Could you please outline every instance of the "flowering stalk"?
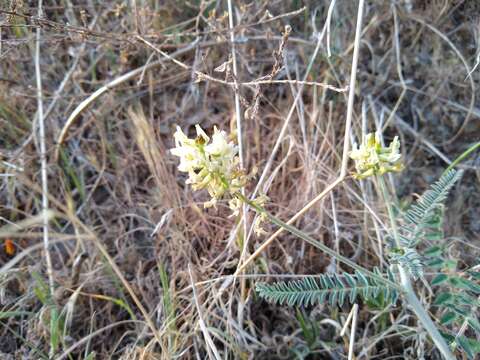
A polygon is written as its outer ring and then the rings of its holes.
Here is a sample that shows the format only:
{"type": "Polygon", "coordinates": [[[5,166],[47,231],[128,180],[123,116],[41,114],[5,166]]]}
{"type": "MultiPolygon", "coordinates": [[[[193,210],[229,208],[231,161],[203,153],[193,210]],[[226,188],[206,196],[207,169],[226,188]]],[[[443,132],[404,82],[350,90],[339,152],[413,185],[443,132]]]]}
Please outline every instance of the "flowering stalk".
{"type": "Polygon", "coordinates": [[[358,271],[391,287],[397,289],[400,293],[403,289],[397,284],[375,273],[370,271],[338,253],[332,249],[311,237],[302,231],[286,223],[269,213],[260,205],[256,201],[251,201],[243,196],[241,193],[234,194],[242,201],[246,203],[256,210],[256,212],[265,219],[269,219],[272,223],[281,227],[322,251],[348,266],[358,271]]]}
{"type": "MultiPolygon", "coordinates": [[[[386,205],[392,229],[394,241],[397,248],[401,248],[401,244],[391,198],[382,175],[388,172],[400,172],[403,168],[400,151],[400,142],[396,136],[387,148],[382,146],[379,133],[374,134],[370,133],[363,137],[363,140],[359,147],[355,144],[349,155],[355,162],[355,166],[357,171],[353,176],[358,179],[364,179],[371,176],[376,176],[380,189],[380,194],[383,198],[386,205]]],[[[422,304],[414,292],[408,271],[401,264],[397,264],[402,291],[405,299],[430,336],[437,347],[446,359],[456,359],[422,304]]]]}

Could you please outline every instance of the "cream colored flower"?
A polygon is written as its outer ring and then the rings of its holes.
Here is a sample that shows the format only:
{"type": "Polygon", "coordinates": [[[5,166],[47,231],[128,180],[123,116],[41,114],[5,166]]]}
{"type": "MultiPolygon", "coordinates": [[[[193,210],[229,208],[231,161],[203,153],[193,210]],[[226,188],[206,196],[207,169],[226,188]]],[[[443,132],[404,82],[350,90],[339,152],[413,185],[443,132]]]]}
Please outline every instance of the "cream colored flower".
{"type": "Polygon", "coordinates": [[[354,175],[355,178],[360,179],[375,175],[382,175],[388,172],[397,172],[403,170],[403,165],[401,161],[400,147],[400,143],[397,135],[388,147],[382,147],[379,133],[368,133],[364,138],[359,148],[356,143],[349,155],[355,162],[355,166],[357,171],[354,175]]]}
{"type": "Polygon", "coordinates": [[[243,203],[242,202],[239,198],[235,197],[229,201],[229,207],[232,211],[232,214],[229,216],[232,217],[238,216],[243,203]]]}
{"type": "MultiPolygon", "coordinates": [[[[257,217],[254,222],[254,226],[253,228],[256,235],[259,236],[266,234],[266,232],[263,228],[263,224],[265,223],[268,218],[266,213],[265,212],[261,212],[257,217]]],[[[252,202],[258,206],[264,208],[265,204],[269,199],[266,195],[262,194],[261,194],[256,198],[252,201],[252,202]]]]}
{"type": "MultiPolygon", "coordinates": [[[[233,142],[228,141],[227,133],[214,128],[214,133],[210,139],[198,124],[196,125],[197,139],[189,139],[178,126],[174,135],[175,141],[175,147],[170,150],[172,154],[180,158],[179,170],[189,174],[186,183],[192,185],[193,190],[206,189],[210,196],[210,200],[204,203],[205,208],[216,206],[218,200],[225,198],[229,200],[229,207],[232,211],[232,216],[238,216],[245,199],[241,192],[253,175],[249,175],[239,166],[238,149],[233,142]]],[[[265,212],[261,212],[254,222],[254,230],[257,235],[266,233],[261,226],[268,218],[265,212]]],[[[260,195],[251,202],[260,207],[264,206],[268,199],[265,195],[260,195]]]]}
{"type": "Polygon", "coordinates": [[[209,138],[201,128],[197,124],[196,128],[197,134],[197,139],[189,139],[178,126],[176,132],[174,133],[175,143],[176,147],[170,150],[173,155],[180,157],[180,163],[178,167],[181,172],[191,172],[201,168],[205,162],[205,157],[202,153],[202,148],[201,143],[209,142],[209,138]]]}
{"type": "Polygon", "coordinates": [[[262,212],[257,217],[254,222],[254,226],[253,228],[256,235],[259,236],[267,234],[263,227],[264,222],[268,219],[266,213],[262,212]]]}
{"type": "Polygon", "coordinates": [[[227,135],[225,131],[220,131],[214,126],[214,133],[212,137],[212,142],[205,146],[205,152],[211,156],[215,159],[219,161],[232,161],[238,152],[238,148],[231,142],[227,142],[227,135]]]}
{"type": "Polygon", "coordinates": [[[196,125],[197,139],[189,139],[178,126],[174,135],[176,147],[170,150],[172,154],[180,158],[179,170],[188,173],[187,183],[192,185],[193,190],[206,189],[212,198],[203,205],[206,207],[215,206],[217,201],[227,193],[232,194],[245,186],[247,179],[243,171],[239,168],[238,151],[237,147],[231,142],[227,142],[227,134],[223,131],[219,131],[216,126],[210,143],[210,139],[198,124],[196,125]]]}

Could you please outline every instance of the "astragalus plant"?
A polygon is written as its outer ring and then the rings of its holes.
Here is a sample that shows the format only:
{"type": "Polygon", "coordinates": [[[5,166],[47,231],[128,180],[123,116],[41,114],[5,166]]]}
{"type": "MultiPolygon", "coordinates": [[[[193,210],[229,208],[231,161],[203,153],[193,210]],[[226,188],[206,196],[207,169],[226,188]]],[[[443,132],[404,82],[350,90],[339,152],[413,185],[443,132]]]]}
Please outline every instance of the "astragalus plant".
{"type": "MultiPolygon", "coordinates": [[[[218,200],[227,199],[233,216],[238,215],[245,198],[241,192],[253,175],[249,175],[239,165],[238,149],[231,140],[230,142],[225,131],[220,131],[215,127],[212,139],[202,130],[200,126],[196,125],[197,138],[189,139],[178,126],[174,135],[176,147],[171,149],[171,153],[180,158],[179,171],[188,173],[187,184],[191,184],[194,190],[206,189],[210,196],[210,200],[204,203],[204,207],[216,206],[218,200]]],[[[266,217],[262,214],[256,222],[255,230],[258,234],[264,232],[260,225],[266,217]]],[[[251,202],[258,206],[263,206],[266,200],[266,196],[260,195],[251,202]]]]}
{"type": "Polygon", "coordinates": [[[211,199],[205,203],[205,207],[214,206],[221,199],[227,200],[234,215],[238,215],[240,208],[244,203],[259,214],[256,230],[260,234],[262,221],[270,221],[316,247],[352,269],[353,273],[327,273],[312,277],[305,277],[301,280],[272,283],[258,282],[256,288],[260,297],[272,302],[283,303],[293,306],[300,306],[327,303],[331,306],[341,306],[345,303],[353,304],[360,298],[366,301],[377,301],[381,298],[384,306],[393,305],[404,306],[411,309],[445,359],[455,359],[452,351],[458,346],[470,357],[474,356],[476,348],[475,340],[466,338],[463,333],[459,338],[448,331],[448,325],[461,320],[476,330],[480,329],[479,321],[467,311],[477,307],[479,287],[474,280],[478,278],[478,272],[468,272],[469,278],[453,274],[434,277],[432,286],[441,284],[466,289],[462,298],[458,292],[441,293],[434,304],[445,307],[447,320],[440,323],[434,322],[424,304],[419,300],[412,282],[421,279],[427,284],[424,267],[446,262],[440,251],[435,252],[435,246],[422,255],[417,246],[422,243],[431,243],[433,238],[441,245],[441,221],[443,213],[443,204],[450,190],[462,175],[462,171],[448,170],[408,209],[400,210],[384,179],[385,174],[401,172],[404,168],[400,151],[400,143],[397,136],[388,146],[382,146],[380,133],[371,133],[364,136],[360,145],[355,145],[349,155],[355,163],[354,179],[374,182],[383,204],[387,211],[390,224],[383,237],[389,265],[382,269],[376,268],[369,270],[350,260],[296,228],[283,222],[266,211],[263,207],[267,199],[264,195],[250,201],[241,191],[253,177],[239,167],[236,147],[226,133],[215,128],[212,139],[197,125],[197,139],[189,139],[179,128],[175,134],[176,146],[171,152],[180,158],[179,170],[188,173],[187,183],[191,184],[194,190],[207,189],[211,199]]]}

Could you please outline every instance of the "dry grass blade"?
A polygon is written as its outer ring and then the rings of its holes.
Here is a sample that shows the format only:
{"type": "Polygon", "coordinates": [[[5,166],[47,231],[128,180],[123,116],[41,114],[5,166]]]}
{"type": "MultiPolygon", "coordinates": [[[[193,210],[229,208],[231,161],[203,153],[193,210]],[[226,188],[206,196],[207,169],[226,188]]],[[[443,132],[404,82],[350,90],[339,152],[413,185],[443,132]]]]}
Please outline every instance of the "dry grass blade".
{"type": "MultiPolygon", "coordinates": [[[[357,18],[356,32],[354,44],[354,49],[352,63],[352,67],[349,86],[349,94],[347,106],[346,124],[345,129],[341,168],[339,177],[328,186],[318,195],[286,222],[289,226],[290,225],[306,212],[339,184],[344,181],[347,174],[348,158],[350,142],[350,134],[353,115],[353,106],[355,94],[355,87],[359,53],[362,23],[364,0],[360,0],[358,9],[357,18]]],[[[243,263],[239,266],[235,273],[236,275],[240,274],[243,270],[267,248],[283,230],[282,227],[271,236],[243,263]]],[[[301,92],[299,90],[297,96],[298,97],[301,92]]],[[[259,183],[263,180],[260,178],[259,183]]]]}
{"type": "Polygon", "coordinates": [[[351,308],[320,305],[297,310],[264,302],[256,291],[257,283],[331,275],[361,269],[377,269],[384,275],[391,262],[406,260],[387,245],[392,228],[377,182],[350,178],[349,149],[365,134],[381,129],[384,146],[398,134],[404,171],[387,176],[395,213],[405,209],[448,167],[465,171],[443,208],[442,239],[432,237],[415,245],[420,257],[437,247],[449,249],[442,255],[445,265],[425,269],[423,279],[411,285],[438,328],[451,337],[456,357],[468,354],[463,348],[479,336],[468,321],[433,303],[440,293],[456,294],[449,279],[435,286],[447,273],[472,286],[480,245],[478,174],[480,150],[476,85],[480,81],[478,3],[469,1],[371,1],[264,1],[166,0],[29,2],[16,0],[0,5],[0,305],[0,359],[171,359],[410,358],[441,358],[436,346],[410,308],[399,302],[394,307],[378,299],[358,308],[355,326],[351,308]],[[213,145],[201,160],[218,187],[195,166],[185,173],[188,149],[169,150],[180,144],[177,126],[193,141],[199,124],[213,145]],[[215,126],[232,150],[238,144],[241,157],[227,156],[215,126]],[[246,199],[260,198],[244,214],[239,194],[243,189],[246,199]],[[242,184],[221,196],[220,188],[233,178],[242,184]],[[214,190],[219,190],[215,207],[203,208],[214,190]],[[214,171],[234,170],[224,179],[214,171]],[[263,207],[272,216],[271,222],[261,216],[263,207]]]}
{"type": "Polygon", "coordinates": [[[133,131],[136,142],[141,151],[150,171],[154,176],[159,187],[162,183],[158,183],[162,177],[161,171],[159,165],[163,158],[163,157],[158,147],[158,144],[154,136],[155,132],[147,120],[141,108],[135,110],[130,107],[127,111],[133,125],[133,131]]]}
{"type": "MultiPolygon", "coordinates": [[[[55,286],[53,275],[53,269],[49,245],[49,217],[48,213],[49,205],[48,196],[49,188],[48,186],[46,138],[43,105],[42,75],[40,65],[40,59],[41,29],[37,27],[36,35],[35,58],[34,56],[37,88],[38,118],[39,135],[38,139],[40,147],[41,176],[42,190],[42,205],[41,205],[43,217],[43,238],[46,264],[50,290],[50,295],[53,297],[55,286]]],[[[38,16],[42,17],[43,13],[42,4],[42,0],[40,0],[38,4],[38,16]]]]}
{"type": "Polygon", "coordinates": [[[191,285],[193,293],[193,298],[198,314],[198,322],[202,333],[206,341],[209,358],[212,358],[216,360],[220,360],[222,359],[213,341],[209,331],[207,327],[203,318],[202,311],[198,298],[197,289],[196,291],[195,282],[192,273],[191,265],[189,264],[188,270],[190,278],[191,285]]]}
{"type": "Polygon", "coordinates": [[[470,101],[468,111],[466,116],[460,127],[456,132],[446,143],[448,144],[454,142],[462,134],[464,130],[468,125],[471,118],[473,109],[475,104],[475,83],[472,77],[467,75],[471,73],[470,67],[464,56],[462,54],[449,38],[435,27],[423,19],[415,16],[410,17],[416,21],[424,25],[446,42],[455,53],[461,61],[465,69],[470,86],[471,90],[470,101]]]}
{"type": "MultiPolygon", "coordinates": [[[[103,94],[123,83],[133,78],[142,74],[146,71],[153,69],[163,64],[161,60],[143,66],[128,72],[119,77],[116,78],[97,90],[87,98],[81,102],[69,116],[58,137],[54,158],[57,162],[59,158],[59,149],[65,140],[69,129],[74,123],[78,116],[97,99],[103,94]]],[[[190,44],[190,45],[173,53],[170,57],[173,58],[191,50],[195,47],[196,44],[190,44]]]]}

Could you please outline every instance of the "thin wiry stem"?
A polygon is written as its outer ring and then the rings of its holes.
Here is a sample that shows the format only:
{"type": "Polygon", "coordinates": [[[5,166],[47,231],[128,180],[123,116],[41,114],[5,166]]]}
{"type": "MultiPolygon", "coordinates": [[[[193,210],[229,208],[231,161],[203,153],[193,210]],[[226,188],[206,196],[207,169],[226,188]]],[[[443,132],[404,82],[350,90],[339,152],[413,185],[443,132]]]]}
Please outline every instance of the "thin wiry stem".
{"type": "Polygon", "coordinates": [[[188,271],[192,288],[193,294],[194,303],[198,313],[198,322],[201,330],[204,336],[205,341],[207,345],[207,350],[210,358],[214,358],[216,360],[221,360],[221,357],[214,343],[209,330],[203,319],[202,309],[198,300],[198,297],[192,273],[191,265],[189,263],[188,271]]]}
{"type": "MultiPolygon", "coordinates": [[[[238,81],[238,71],[236,51],[234,26],[232,1],[228,0],[228,10],[230,34],[231,50],[231,54],[234,85],[233,89],[234,93],[237,140],[240,166],[243,170],[245,168],[243,139],[242,118],[238,81]]],[[[248,249],[248,241],[247,234],[248,230],[247,211],[247,203],[242,203],[242,213],[243,233],[242,246],[240,258],[241,263],[246,256],[248,249]]],[[[242,294],[241,299],[245,298],[244,294],[246,290],[245,279],[241,279],[241,288],[242,294]]],[[[243,304],[239,304],[238,311],[239,312],[240,324],[243,316],[243,304]]],[[[245,188],[241,188],[242,195],[245,196],[245,188]]]]}
{"type": "MultiPolygon", "coordinates": [[[[350,145],[350,138],[351,126],[353,115],[353,106],[355,94],[355,89],[356,75],[358,63],[363,14],[364,0],[360,0],[358,9],[357,18],[351,73],[349,85],[349,91],[344,141],[341,169],[339,177],[335,180],[291,218],[285,223],[290,225],[300,217],[319,201],[325,197],[328,193],[345,180],[347,172],[349,147],[350,145]]],[[[266,240],[248,259],[237,268],[235,275],[240,273],[269,246],[283,230],[281,226],[277,231],[266,240]]],[[[302,87],[297,94],[297,98],[301,93],[302,87]]],[[[260,178],[259,184],[263,181],[260,178]]],[[[259,186],[257,185],[257,190],[259,186]]]]}
{"type": "Polygon", "coordinates": [[[272,150],[265,166],[254,190],[250,198],[253,199],[259,191],[265,180],[272,165],[276,155],[279,149],[287,131],[291,118],[292,118],[298,103],[303,93],[304,85],[312,68],[315,61],[317,55],[320,49],[323,37],[319,35],[315,49],[310,59],[310,61],[305,72],[303,80],[300,84],[296,95],[288,113],[272,150]]]}
{"type": "MultiPolygon", "coordinates": [[[[191,71],[192,69],[198,81],[211,81],[215,83],[222,84],[234,88],[240,86],[250,87],[255,92],[255,86],[263,84],[293,84],[303,86],[319,86],[337,92],[345,92],[347,88],[341,88],[325,83],[321,83],[312,81],[284,80],[276,80],[272,79],[264,80],[256,80],[244,82],[223,80],[209,75],[203,72],[194,69],[189,65],[176,59],[143,37],[138,35],[134,37],[167,59],[171,61],[185,70],[191,71]]],[[[185,48],[191,49],[202,45],[197,40],[185,48]]]]}
{"type": "Polygon", "coordinates": [[[235,47],[235,35],[232,29],[234,28],[233,17],[232,1],[228,0],[229,27],[232,31],[230,33],[231,49],[232,63],[232,67],[234,79],[234,91],[235,107],[237,131],[237,140],[239,149],[239,153],[240,165],[243,169],[244,165],[243,137],[242,122],[242,116],[241,112],[239,90],[237,82],[238,80],[238,70],[236,52],[235,47]]]}
{"type": "Polygon", "coordinates": [[[445,174],[448,170],[449,171],[455,167],[462,161],[467,157],[473,152],[478,149],[480,149],[480,142],[477,142],[469,147],[469,148],[454,160],[450,165],[444,172],[445,174]]]}
{"type": "MultiPolygon", "coordinates": [[[[145,71],[150,70],[163,64],[163,60],[159,60],[154,62],[146,64],[136,69],[130,71],[118,77],[104,85],[98,89],[80,103],[76,107],[71,113],[65,123],[56,141],[56,146],[54,156],[55,161],[58,161],[60,152],[60,148],[66,138],[68,131],[80,114],[98,98],[105,93],[123,83],[131,79],[144,73],[145,71]]],[[[190,51],[199,43],[196,41],[184,48],[182,48],[169,55],[170,59],[190,51]]]]}
{"type": "Polygon", "coordinates": [[[245,198],[240,193],[235,194],[243,201],[247,203],[258,212],[266,215],[273,224],[277,225],[322,251],[338,260],[340,262],[354,269],[395,289],[402,290],[399,286],[391,281],[359,265],[327,246],[313,238],[297,228],[285,223],[269,213],[263,208],[259,206],[255,203],[245,198]]]}
{"type": "MultiPolygon", "coordinates": [[[[40,62],[41,27],[36,29],[35,57],[34,55],[37,91],[37,109],[39,133],[39,139],[41,170],[42,201],[41,206],[43,219],[42,223],[43,229],[43,241],[49,287],[51,301],[54,302],[54,289],[53,268],[50,254],[49,243],[49,217],[48,210],[49,206],[48,193],[48,182],[47,167],[46,148],[45,125],[44,121],[43,100],[41,75],[40,62]]],[[[38,18],[42,17],[42,0],[39,0],[38,5],[38,18]]],[[[51,358],[54,354],[55,350],[54,346],[50,346],[49,355],[51,358]]]]}
{"type": "MultiPolygon", "coordinates": [[[[267,240],[263,242],[261,246],[243,263],[239,266],[235,273],[237,275],[244,271],[246,267],[264,251],[285,229],[281,226],[277,231],[270,236],[267,240]]],[[[339,178],[331,184],[312,200],[303,208],[296,214],[285,223],[290,226],[316,203],[326,195],[341,182],[344,180],[339,178]]]]}
{"type": "Polygon", "coordinates": [[[352,310],[353,316],[352,320],[352,324],[349,342],[348,360],[353,360],[354,356],[353,353],[355,342],[355,335],[357,323],[358,308],[358,304],[354,304],[352,310]]]}
{"type": "MultiPolygon", "coordinates": [[[[235,34],[233,30],[234,27],[232,1],[228,0],[228,9],[230,33],[231,49],[232,66],[234,81],[234,99],[235,105],[236,125],[238,149],[240,166],[242,169],[245,168],[243,136],[242,118],[239,89],[238,84],[238,71],[235,41],[235,34]]],[[[242,208],[244,235],[243,247],[241,257],[242,261],[245,255],[248,245],[246,238],[248,228],[247,219],[247,205],[243,203],[242,208]]],[[[245,195],[245,189],[242,187],[242,195],[245,195]]]]}
{"type": "MultiPolygon", "coordinates": [[[[49,216],[47,211],[49,207],[48,192],[48,184],[47,167],[46,150],[45,127],[44,121],[43,102],[42,87],[40,63],[41,28],[39,26],[36,30],[35,63],[36,80],[37,90],[37,104],[38,108],[37,112],[38,116],[39,138],[41,171],[42,195],[43,230],[43,239],[48,278],[49,282],[50,293],[53,299],[54,289],[53,270],[49,247],[49,216]]],[[[39,0],[38,5],[38,16],[42,17],[42,0],[39,0]]]]}
{"type": "Polygon", "coordinates": [[[346,121],[342,159],[340,178],[345,177],[347,173],[348,157],[350,142],[351,125],[353,116],[353,109],[355,94],[355,87],[358,62],[360,45],[360,41],[362,29],[363,10],[364,6],[364,0],[360,0],[359,3],[357,19],[355,40],[354,45],[350,78],[349,96],[348,97],[346,121]]]}

